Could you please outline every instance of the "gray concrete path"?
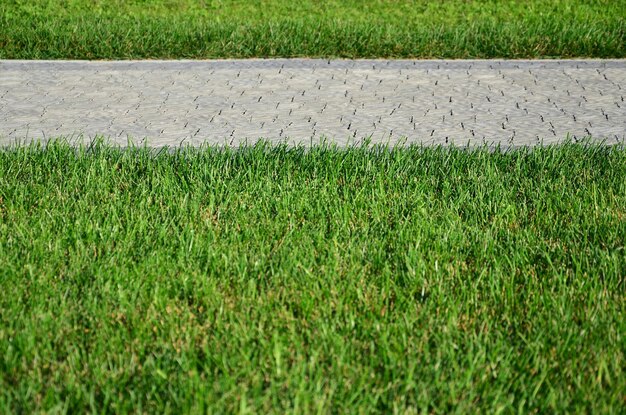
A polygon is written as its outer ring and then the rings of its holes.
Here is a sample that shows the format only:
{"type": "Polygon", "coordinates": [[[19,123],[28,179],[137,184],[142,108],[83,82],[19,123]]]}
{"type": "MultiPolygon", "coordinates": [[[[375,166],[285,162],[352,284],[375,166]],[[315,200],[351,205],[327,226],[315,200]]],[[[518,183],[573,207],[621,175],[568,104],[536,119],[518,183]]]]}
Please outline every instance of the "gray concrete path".
{"type": "Polygon", "coordinates": [[[0,61],[0,145],[60,136],[88,139],[100,133],[125,146],[130,135],[139,144],[145,137],[151,146],[210,143],[235,145],[263,138],[294,143],[318,142],[323,137],[342,145],[371,136],[372,141],[395,144],[404,139],[409,143],[440,144],[477,144],[530,145],[562,141],[568,134],[577,139],[590,135],[612,144],[626,140],[626,60],[511,61],[495,60],[423,61],[278,59],[271,60],[165,61],[0,61]]]}

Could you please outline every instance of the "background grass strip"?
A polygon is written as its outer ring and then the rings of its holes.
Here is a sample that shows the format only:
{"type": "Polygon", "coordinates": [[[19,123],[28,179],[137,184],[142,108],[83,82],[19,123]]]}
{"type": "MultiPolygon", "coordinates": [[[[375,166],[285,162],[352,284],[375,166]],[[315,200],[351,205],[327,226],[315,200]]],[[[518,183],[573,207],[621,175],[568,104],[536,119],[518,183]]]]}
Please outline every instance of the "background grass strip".
{"type": "Polygon", "coordinates": [[[57,142],[44,147],[34,145],[0,150],[0,403],[0,412],[70,411],[225,412],[325,412],[364,413],[377,411],[478,412],[611,412],[624,405],[626,324],[624,295],[626,216],[626,150],[622,147],[572,144],[507,152],[413,147],[404,149],[315,147],[309,151],[263,143],[237,150],[207,148],[155,153],[145,149],[118,150],[100,142],[85,150],[57,142]]]}
{"type": "Polygon", "coordinates": [[[143,59],[288,57],[399,58],[570,58],[575,57],[626,58],[626,0],[586,1],[577,0],[481,1],[320,1],[306,0],[295,2],[285,0],[263,1],[223,1],[161,0],[149,1],[93,0],[37,1],[5,0],[0,3],[0,59],[143,59]]]}

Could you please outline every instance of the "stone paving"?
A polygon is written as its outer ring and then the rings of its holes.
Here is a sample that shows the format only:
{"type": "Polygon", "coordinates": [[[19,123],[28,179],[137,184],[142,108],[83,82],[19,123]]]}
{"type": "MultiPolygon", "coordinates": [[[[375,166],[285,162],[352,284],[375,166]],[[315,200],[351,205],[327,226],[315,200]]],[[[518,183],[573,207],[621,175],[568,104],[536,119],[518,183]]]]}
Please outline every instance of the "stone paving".
{"type": "Polygon", "coordinates": [[[624,142],[626,138],[626,60],[563,60],[541,61],[471,60],[437,61],[381,60],[255,59],[251,60],[188,61],[0,61],[0,145],[65,136],[80,142],[101,134],[122,145],[126,145],[130,136],[136,144],[147,138],[147,144],[155,147],[205,143],[236,145],[264,138],[274,141],[307,144],[325,138],[343,146],[370,136],[373,143],[474,144],[530,145],[560,142],[569,135],[573,140],[591,136],[611,144],[624,142]]]}

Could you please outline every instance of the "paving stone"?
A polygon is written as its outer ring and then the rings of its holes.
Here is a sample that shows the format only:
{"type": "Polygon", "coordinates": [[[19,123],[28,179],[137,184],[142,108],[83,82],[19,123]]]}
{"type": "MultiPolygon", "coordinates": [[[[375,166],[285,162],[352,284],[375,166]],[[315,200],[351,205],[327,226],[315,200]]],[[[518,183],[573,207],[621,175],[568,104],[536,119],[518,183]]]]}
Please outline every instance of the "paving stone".
{"type": "Polygon", "coordinates": [[[344,145],[370,137],[373,143],[472,144],[516,146],[557,143],[569,136],[576,140],[590,135],[609,144],[623,143],[626,139],[626,60],[536,60],[532,61],[476,60],[426,61],[390,60],[253,59],[249,60],[187,61],[0,61],[0,145],[65,136],[77,141],[87,141],[96,135],[103,135],[124,146],[130,136],[137,145],[144,140],[154,147],[204,143],[236,145],[265,138],[275,142],[314,144],[323,138],[344,145]]]}

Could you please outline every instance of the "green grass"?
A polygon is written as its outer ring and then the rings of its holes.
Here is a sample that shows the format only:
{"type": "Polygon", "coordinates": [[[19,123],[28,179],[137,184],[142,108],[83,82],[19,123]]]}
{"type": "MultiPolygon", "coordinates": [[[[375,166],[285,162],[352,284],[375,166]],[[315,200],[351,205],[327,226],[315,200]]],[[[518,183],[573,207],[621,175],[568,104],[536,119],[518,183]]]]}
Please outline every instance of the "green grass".
{"type": "Polygon", "coordinates": [[[568,144],[507,152],[414,147],[389,149],[364,146],[342,149],[320,145],[309,149],[261,144],[236,150],[207,148],[154,153],[146,149],[119,150],[101,143],[77,150],[61,142],[46,146],[21,146],[0,152],[0,412],[224,412],[463,413],[470,412],[611,413],[624,409],[626,334],[625,302],[626,148],[586,144],[568,144]]]}
{"type": "Polygon", "coordinates": [[[45,1],[3,0],[0,4],[0,59],[97,59],[303,57],[392,58],[568,58],[575,57],[626,58],[626,0],[587,1],[577,0],[479,1],[381,1],[295,1],[157,0],[153,1],[87,0],[45,1]]]}

